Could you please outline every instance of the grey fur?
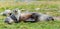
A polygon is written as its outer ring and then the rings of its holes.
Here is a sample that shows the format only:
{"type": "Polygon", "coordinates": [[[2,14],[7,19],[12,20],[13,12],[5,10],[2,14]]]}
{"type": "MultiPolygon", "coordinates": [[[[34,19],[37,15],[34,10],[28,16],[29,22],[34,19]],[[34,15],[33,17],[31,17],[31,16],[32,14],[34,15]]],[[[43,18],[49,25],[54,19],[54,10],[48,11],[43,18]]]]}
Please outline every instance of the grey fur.
{"type": "Polygon", "coordinates": [[[12,14],[11,11],[12,10],[4,10],[6,11],[2,12],[2,15],[5,16],[10,16],[12,14]]]}
{"type": "Polygon", "coordinates": [[[14,15],[13,13],[12,15],[7,17],[6,19],[5,17],[5,22],[9,24],[11,24],[13,22],[18,23],[17,19],[14,15]]]}
{"type": "Polygon", "coordinates": [[[54,18],[51,16],[43,14],[36,13],[32,13],[32,18],[36,20],[34,21],[50,21],[50,20],[54,21],[54,18]]]}

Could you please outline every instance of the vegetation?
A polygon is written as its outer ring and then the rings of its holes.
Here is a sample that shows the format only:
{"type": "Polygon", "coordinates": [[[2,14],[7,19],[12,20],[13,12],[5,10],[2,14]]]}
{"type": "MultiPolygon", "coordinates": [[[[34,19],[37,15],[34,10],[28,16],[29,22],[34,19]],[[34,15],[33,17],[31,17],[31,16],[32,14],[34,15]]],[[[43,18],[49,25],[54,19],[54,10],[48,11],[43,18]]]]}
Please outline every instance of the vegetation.
{"type": "MultiPolygon", "coordinates": [[[[16,6],[18,5],[14,6],[10,6],[2,7],[0,8],[0,12],[4,11],[7,7],[8,8],[12,10],[12,9],[16,8],[29,10],[31,12],[39,12],[45,14],[47,14],[53,16],[60,16],[60,2],[59,1],[53,2],[55,1],[48,1],[50,2],[44,1],[40,1],[42,2],[31,2],[31,3],[27,5],[28,4],[24,4],[19,6],[20,5],[16,6]],[[41,8],[37,11],[35,9],[37,8],[41,8]]],[[[26,23],[22,22],[18,23],[14,23],[10,25],[5,23],[4,22],[4,18],[6,18],[6,16],[0,16],[0,29],[60,29],[60,21],[54,20],[56,21],[51,21],[45,22],[47,21],[33,23],[28,22],[26,23]]]]}

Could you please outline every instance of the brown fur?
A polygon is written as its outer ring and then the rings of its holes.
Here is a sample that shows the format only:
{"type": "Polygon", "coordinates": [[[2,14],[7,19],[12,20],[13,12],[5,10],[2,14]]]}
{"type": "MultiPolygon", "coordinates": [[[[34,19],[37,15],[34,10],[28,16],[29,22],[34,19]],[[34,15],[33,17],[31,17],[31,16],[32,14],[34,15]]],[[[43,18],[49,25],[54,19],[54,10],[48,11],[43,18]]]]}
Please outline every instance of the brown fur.
{"type": "Polygon", "coordinates": [[[24,21],[32,17],[30,16],[33,14],[22,14],[20,18],[19,16],[19,20],[21,21],[24,21]]]}

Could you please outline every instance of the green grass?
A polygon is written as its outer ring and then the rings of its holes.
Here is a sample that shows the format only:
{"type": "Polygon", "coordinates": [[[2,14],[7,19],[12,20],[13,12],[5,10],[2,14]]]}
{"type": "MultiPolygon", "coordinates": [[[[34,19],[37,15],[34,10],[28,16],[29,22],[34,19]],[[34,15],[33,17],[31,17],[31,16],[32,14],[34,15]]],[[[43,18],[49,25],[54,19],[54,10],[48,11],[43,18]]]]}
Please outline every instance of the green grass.
{"type": "MultiPolygon", "coordinates": [[[[18,23],[14,23],[10,25],[5,23],[4,22],[5,16],[0,16],[0,29],[60,29],[60,21],[54,20],[56,21],[47,21],[49,22],[46,21],[33,23],[28,22],[26,23],[22,22],[18,23]]],[[[55,16],[60,16],[60,12],[57,11],[60,11],[60,4],[56,4],[58,3],[54,4],[44,3],[37,4],[39,3],[32,3],[28,5],[13,6],[3,7],[0,8],[0,12],[4,11],[7,7],[8,8],[12,10],[12,9],[16,8],[29,10],[32,12],[35,12],[35,8],[40,8],[40,10],[36,12],[45,13],[45,15],[48,11],[48,15],[55,16]]]]}
{"type": "Polygon", "coordinates": [[[26,23],[22,22],[18,23],[14,23],[10,25],[5,23],[4,22],[2,18],[0,21],[0,29],[60,29],[60,21],[50,21],[46,22],[46,21],[33,23],[28,22],[26,23]]]}
{"type": "Polygon", "coordinates": [[[39,1],[60,1],[60,0],[36,0],[39,1]]]}

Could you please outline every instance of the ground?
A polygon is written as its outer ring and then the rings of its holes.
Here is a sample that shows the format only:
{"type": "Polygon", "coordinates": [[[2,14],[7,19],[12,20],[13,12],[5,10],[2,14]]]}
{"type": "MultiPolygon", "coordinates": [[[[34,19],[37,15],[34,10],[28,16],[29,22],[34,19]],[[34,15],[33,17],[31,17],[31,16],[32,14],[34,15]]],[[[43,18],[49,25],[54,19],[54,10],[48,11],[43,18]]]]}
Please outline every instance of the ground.
{"type": "Polygon", "coordinates": [[[48,22],[47,21],[37,22],[36,23],[27,22],[28,23],[20,22],[20,23],[14,23],[10,25],[5,23],[4,20],[6,18],[6,16],[0,16],[0,29],[60,29],[60,20],[59,19],[60,19],[59,15],[60,16],[60,1],[37,1],[37,2],[31,2],[30,4],[27,4],[27,3],[25,4],[24,2],[22,5],[19,6],[19,5],[17,6],[2,7],[0,8],[0,12],[4,11],[5,10],[5,8],[14,9],[14,8],[19,8],[19,9],[26,9],[26,10],[29,10],[30,12],[39,12],[39,13],[47,14],[47,15],[50,15],[53,16],[55,18],[55,21],[48,21],[48,22]],[[35,10],[36,8],[41,8],[38,11],[35,10]],[[27,4],[27,5],[26,4],[27,4]],[[59,19],[58,19],[59,18],[59,19]]]}

